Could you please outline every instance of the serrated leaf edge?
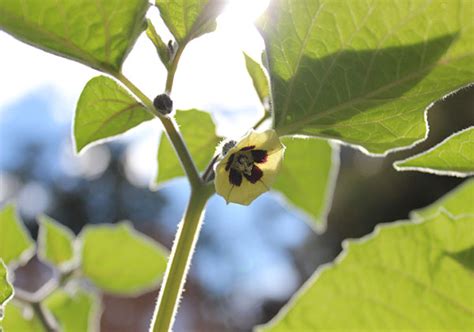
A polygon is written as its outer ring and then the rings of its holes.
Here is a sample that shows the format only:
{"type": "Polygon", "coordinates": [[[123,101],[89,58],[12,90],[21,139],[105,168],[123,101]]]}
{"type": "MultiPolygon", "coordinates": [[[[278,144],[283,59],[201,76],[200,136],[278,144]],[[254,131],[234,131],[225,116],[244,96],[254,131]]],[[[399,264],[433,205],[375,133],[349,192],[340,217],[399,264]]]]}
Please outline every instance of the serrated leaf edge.
{"type": "Polygon", "coordinates": [[[309,279],[294,293],[290,299],[270,321],[264,324],[258,325],[253,328],[253,332],[259,332],[263,331],[263,328],[270,328],[281,320],[289,311],[293,305],[293,303],[303,295],[312,286],[316,283],[321,274],[333,267],[342,263],[348,254],[351,245],[360,245],[370,241],[377,237],[382,231],[393,228],[406,225],[419,225],[434,219],[440,215],[444,215],[453,220],[457,220],[467,217],[474,217],[474,214],[460,214],[455,216],[450,213],[445,208],[440,208],[437,213],[428,217],[423,219],[419,218],[412,220],[400,220],[392,222],[381,223],[376,225],[373,232],[357,239],[345,239],[342,243],[342,250],[338,256],[331,262],[320,265],[309,279]]]}
{"type": "Polygon", "coordinates": [[[405,166],[401,165],[401,164],[412,160],[427,154],[440,147],[448,141],[453,138],[467,131],[474,130],[474,126],[472,126],[459,131],[452,134],[439,143],[427,150],[421,152],[415,155],[409,157],[402,160],[397,161],[393,163],[393,167],[398,171],[416,171],[438,175],[452,176],[461,178],[474,175],[474,171],[468,172],[463,172],[444,170],[440,170],[427,167],[405,166]]]}

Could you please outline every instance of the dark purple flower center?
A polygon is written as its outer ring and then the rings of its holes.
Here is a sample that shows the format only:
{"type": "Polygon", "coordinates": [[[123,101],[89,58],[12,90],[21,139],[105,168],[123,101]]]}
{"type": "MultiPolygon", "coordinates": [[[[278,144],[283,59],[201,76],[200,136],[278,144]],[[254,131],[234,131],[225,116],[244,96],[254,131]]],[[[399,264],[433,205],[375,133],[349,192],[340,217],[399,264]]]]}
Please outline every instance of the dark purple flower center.
{"type": "Polygon", "coordinates": [[[226,165],[225,170],[229,172],[229,182],[234,185],[240,186],[244,176],[250,183],[255,184],[263,177],[263,171],[255,164],[266,163],[268,154],[266,150],[255,149],[255,146],[247,146],[230,155],[226,165]]]}

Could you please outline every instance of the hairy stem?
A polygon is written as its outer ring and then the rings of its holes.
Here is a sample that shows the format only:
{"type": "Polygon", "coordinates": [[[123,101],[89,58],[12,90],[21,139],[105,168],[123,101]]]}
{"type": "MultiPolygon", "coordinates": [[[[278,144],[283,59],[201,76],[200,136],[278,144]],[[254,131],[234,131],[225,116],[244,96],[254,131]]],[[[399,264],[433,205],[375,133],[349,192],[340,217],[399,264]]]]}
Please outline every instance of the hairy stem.
{"type": "Polygon", "coordinates": [[[184,50],[187,42],[188,41],[184,41],[182,45],[178,45],[178,48],[173,58],[170,66],[168,70],[168,73],[165,87],[165,91],[169,96],[171,93],[174,81],[174,77],[178,66],[179,61],[184,50]]]}
{"type": "Polygon", "coordinates": [[[214,190],[212,185],[203,185],[196,190],[192,190],[190,199],[183,219],[179,226],[170,256],[167,268],[155,309],[151,327],[151,331],[156,332],[167,332],[171,330],[184,284],[186,279],[187,273],[199,234],[202,222],[205,206],[209,197],[213,194],[214,190]]]}
{"type": "Polygon", "coordinates": [[[188,178],[192,188],[198,188],[202,182],[200,178],[199,173],[189,152],[183,138],[179,132],[176,124],[173,118],[158,112],[153,105],[152,101],[137,87],[121,73],[115,73],[114,76],[139,98],[150,113],[159,118],[163,125],[166,133],[177,154],[183,168],[188,178]]]}

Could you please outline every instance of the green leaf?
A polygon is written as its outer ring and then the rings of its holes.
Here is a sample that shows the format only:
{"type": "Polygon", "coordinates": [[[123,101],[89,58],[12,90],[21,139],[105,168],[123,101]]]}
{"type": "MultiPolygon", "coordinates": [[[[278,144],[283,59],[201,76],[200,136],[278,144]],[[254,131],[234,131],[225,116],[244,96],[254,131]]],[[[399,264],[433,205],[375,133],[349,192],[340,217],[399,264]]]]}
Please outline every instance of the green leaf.
{"type": "Polygon", "coordinates": [[[326,218],[331,203],[333,191],[339,165],[339,149],[336,147],[333,148],[330,143],[324,140],[311,138],[307,139],[303,138],[297,138],[285,137],[281,140],[286,147],[285,156],[282,167],[275,183],[272,187],[283,194],[284,198],[295,208],[301,211],[308,220],[310,225],[319,232],[325,229],[326,225],[326,218]]]}
{"type": "Polygon", "coordinates": [[[29,305],[24,305],[14,300],[8,304],[5,309],[5,316],[0,326],[4,332],[10,332],[8,331],[17,332],[46,332],[46,331],[41,321],[29,305]]]}
{"type": "Polygon", "coordinates": [[[259,63],[254,60],[244,52],[246,67],[249,74],[252,80],[255,89],[258,95],[261,102],[264,106],[268,104],[270,95],[269,88],[269,84],[268,79],[263,69],[259,63]]]}
{"type": "Polygon", "coordinates": [[[433,1],[408,0],[391,2],[371,0],[336,1],[322,0],[274,0],[260,24],[267,52],[271,82],[274,113],[274,125],[280,135],[299,134],[336,139],[358,146],[372,153],[381,154],[397,148],[408,146],[425,138],[427,131],[425,120],[425,112],[432,102],[474,81],[474,25],[472,19],[474,12],[471,0],[433,1]]]}
{"type": "Polygon", "coordinates": [[[87,277],[97,286],[107,292],[127,295],[141,293],[157,286],[165,270],[167,261],[167,252],[156,242],[142,234],[137,232],[126,221],[115,225],[87,226],[81,234],[81,238],[83,242],[82,257],[82,272],[87,277]]]}
{"type": "Polygon", "coordinates": [[[155,47],[158,55],[165,66],[167,68],[169,68],[170,60],[170,51],[167,45],[163,41],[157,32],[151,20],[147,19],[147,28],[146,33],[149,39],[151,40],[155,47]]]}
{"type": "Polygon", "coordinates": [[[99,307],[99,300],[96,295],[79,289],[72,292],[68,292],[62,289],[58,289],[44,300],[44,305],[51,313],[55,319],[57,321],[61,331],[66,332],[94,331],[98,331],[99,307]]]}
{"type": "Polygon", "coordinates": [[[65,226],[46,216],[41,216],[39,220],[38,255],[42,260],[52,265],[57,267],[62,271],[68,271],[76,265],[78,258],[75,252],[75,237],[73,232],[65,226]]]}
{"type": "Polygon", "coordinates": [[[468,179],[449,193],[444,196],[434,203],[424,208],[412,212],[411,217],[412,219],[420,218],[422,219],[436,214],[439,209],[443,209],[454,216],[458,216],[462,214],[470,214],[474,215],[474,206],[473,202],[474,196],[474,179],[468,179]]]}
{"type": "Polygon", "coordinates": [[[452,135],[439,144],[428,150],[419,154],[393,164],[398,171],[415,170],[442,175],[449,175],[461,177],[465,177],[469,175],[474,175],[474,127],[470,127],[452,135]]]}
{"type": "Polygon", "coordinates": [[[32,1],[2,0],[0,4],[0,29],[5,31],[22,41],[51,53],[71,59],[106,72],[119,72],[124,61],[145,26],[145,15],[149,5],[147,0],[130,0],[126,1],[116,0],[99,1],[81,0],[65,0],[61,1],[51,0],[32,1]]]}
{"type": "Polygon", "coordinates": [[[3,315],[4,307],[13,296],[13,288],[8,279],[8,272],[7,268],[2,259],[0,259],[0,320],[3,319],[3,315]]]}
{"type": "Polygon", "coordinates": [[[35,247],[34,242],[31,238],[29,233],[17,215],[13,204],[8,204],[0,210],[0,257],[6,265],[12,266],[21,265],[25,263],[33,256],[35,247]]]}
{"type": "Polygon", "coordinates": [[[169,29],[180,46],[182,46],[191,40],[214,30],[216,24],[215,20],[220,13],[224,4],[224,0],[156,0],[156,5],[160,12],[161,17],[169,29]]]}
{"type": "MultiPolygon", "coordinates": [[[[190,110],[186,111],[177,111],[175,117],[186,142],[188,148],[195,163],[199,170],[203,170],[211,160],[215,152],[216,147],[221,139],[215,133],[215,125],[209,113],[196,110],[190,110]]],[[[160,185],[165,182],[176,177],[184,176],[183,170],[172,146],[169,141],[168,137],[162,134],[158,152],[158,173],[156,179],[156,184],[160,185]]]]}
{"type": "Polygon", "coordinates": [[[91,79],[86,85],[82,92],[76,109],[76,113],[74,121],[74,136],[76,147],[76,151],[79,152],[85,147],[92,143],[121,134],[143,122],[154,118],[146,110],[144,106],[133,98],[127,91],[110,78],[103,76],[98,76],[91,79]]]}
{"type": "Polygon", "coordinates": [[[472,287],[472,272],[450,255],[471,248],[474,244],[474,215],[454,218],[443,212],[420,223],[415,223],[410,221],[384,225],[376,228],[373,234],[357,241],[349,241],[344,244],[344,251],[333,264],[319,270],[297,295],[275,321],[259,330],[262,331],[278,331],[361,330],[365,331],[400,330],[444,330],[471,330],[474,325],[474,287],[472,287]]]}

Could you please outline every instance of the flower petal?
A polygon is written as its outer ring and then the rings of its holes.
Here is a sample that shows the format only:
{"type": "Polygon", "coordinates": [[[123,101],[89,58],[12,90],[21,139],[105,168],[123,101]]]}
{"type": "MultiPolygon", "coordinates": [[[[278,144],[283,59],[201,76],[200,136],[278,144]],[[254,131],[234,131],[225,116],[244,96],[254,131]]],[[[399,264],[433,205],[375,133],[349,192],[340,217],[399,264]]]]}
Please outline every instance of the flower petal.
{"type": "Polygon", "coordinates": [[[262,163],[266,162],[268,154],[267,151],[263,150],[252,150],[251,152],[254,162],[258,163],[262,163]]]}
{"type": "Polygon", "coordinates": [[[216,192],[220,195],[224,197],[226,201],[241,204],[246,206],[263,193],[269,190],[270,186],[272,185],[281,166],[285,147],[281,144],[275,130],[268,130],[261,133],[251,131],[234,147],[228,152],[226,156],[215,165],[215,182],[216,192]],[[235,170],[225,166],[232,164],[230,160],[232,154],[237,152],[241,149],[250,146],[255,146],[252,155],[258,166],[254,165],[251,176],[246,175],[244,180],[240,172],[235,172],[239,175],[229,173],[235,170]],[[265,160],[263,152],[257,152],[260,150],[266,150],[265,160]],[[240,182],[240,186],[236,184],[240,182]],[[240,176],[240,181],[237,177],[240,176]]]}
{"type": "Polygon", "coordinates": [[[259,181],[262,177],[263,176],[263,172],[262,171],[258,166],[254,165],[252,169],[251,175],[244,174],[245,178],[250,182],[253,184],[254,184],[259,181]]]}
{"type": "Polygon", "coordinates": [[[242,182],[243,178],[241,173],[232,168],[229,172],[229,182],[234,185],[236,186],[240,186],[242,182]]]}
{"type": "Polygon", "coordinates": [[[263,132],[258,132],[251,129],[247,134],[236,146],[239,150],[248,146],[255,146],[255,149],[266,150],[270,154],[275,151],[283,148],[283,146],[279,139],[279,138],[275,130],[271,129],[263,132]]]}

